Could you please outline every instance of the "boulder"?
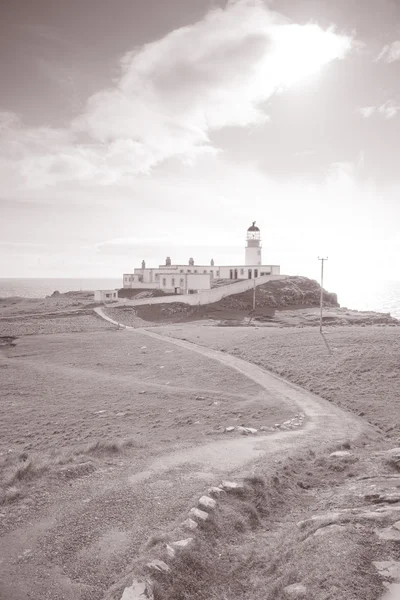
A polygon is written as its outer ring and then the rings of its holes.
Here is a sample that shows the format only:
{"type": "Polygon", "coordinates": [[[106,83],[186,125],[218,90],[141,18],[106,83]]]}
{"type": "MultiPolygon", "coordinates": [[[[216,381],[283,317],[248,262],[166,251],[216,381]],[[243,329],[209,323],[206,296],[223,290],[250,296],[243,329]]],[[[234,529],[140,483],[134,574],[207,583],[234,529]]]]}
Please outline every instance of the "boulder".
{"type": "Polygon", "coordinates": [[[230,491],[234,490],[243,489],[243,485],[236,483],[238,482],[227,481],[223,481],[221,485],[223,489],[229,492],[230,491]]]}
{"type": "Polygon", "coordinates": [[[235,429],[235,427],[233,426],[229,426],[225,428],[225,432],[229,432],[227,433],[234,431],[235,429]]]}
{"type": "Polygon", "coordinates": [[[379,538],[380,539],[386,541],[400,542],[400,530],[394,527],[390,526],[390,527],[377,531],[376,533],[379,538]]]}
{"type": "Polygon", "coordinates": [[[183,549],[187,547],[193,542],[193,538],[192,537],[174,542],[170,545],[175,549],[183,549]]]}
{"type": "Polygon", "coordinates": [[[325,535],[329,535],[331,533],[338,533],[346,529],[344,528],[346,527],[336,524],[331,524],[329,525],[324,527],[317,530],[314,534],[314,536],[319,537],[321,537],[325,535]]]}
{"type": "Polygon", "coordinates": [[[182,523],[182,526],[188,529],[193,530],[197,528],[198,526],[196,522],[193,519],[189,518],[182,523]]]}
{"type": "Polygon", "coordinates": [[[199,500],[199,505],[204,508],[210,509],[214,509],[216,506],[216,501],[212,498],[208,496],[202,496],[199,500]]]}
{"type": "Polygon", "coordinates": [[[226,491],[219,487],[211,487],[208,489],[208,493],[217,497],[221,496],[219,495],[226,493],[224,492],[226,491]]]}
{"type": "Polygon", "coordinates": [[[142,582],[134,581],[131,586],[127,587],[124,591],[122,596],[120,600],[143,600],[145,596],[147,587],[146,588],[146,583],[142,582]]]}
{"type": "Polygon", "coordinates": [[[392,560],[388,561],[373,561],[373,564],[383,578],[392,579],[396,582],[400,582],[400,562],[392,560]]]}
{"type": "Polygon", "coordinates": [[[151,570],[155,570],[161,572],[168,572],[170,571],[170,567],[163,561],[156,559],[152,561],[148,563],[147,562],[147,567],[151,570]]]}
{"type": "Polygon", "coordinates": [[[192,508],[189,512],[189,513],[191,516],[200,520],[203,521],[207,520],[209,518],[209,514],[206,512],[197,508],[192,508]]]}
{"type": "Polygon", "coordinates": [[[290,598],[302,598],[306,597],[307,592],[307,588],[302,584],[300,583],[295,583],[285,587],[284,590],[285,594],[290,598]]]}
{"type": "Polygon", "coordinates": [[[352,456],[352,453],[344,450],[345,451],[337,451],[333,452],[328,456],[331,458],[344,458],[352,456]]]}

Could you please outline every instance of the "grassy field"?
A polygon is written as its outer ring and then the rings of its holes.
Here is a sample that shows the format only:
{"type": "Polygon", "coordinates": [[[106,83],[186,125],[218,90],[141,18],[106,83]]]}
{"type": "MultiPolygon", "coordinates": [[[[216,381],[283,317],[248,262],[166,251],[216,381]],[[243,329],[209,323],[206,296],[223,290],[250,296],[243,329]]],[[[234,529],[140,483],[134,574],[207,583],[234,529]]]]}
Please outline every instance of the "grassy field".
{"type": "Polygon", "coordinates": [[[115,330],[111,331],[24,337],[18,340],[15,346],[3,347],[1,366],[2,382],[0,438],[0,460],[4,501],[18,495],[16,491],[6,494],[7,489],[16,485],[22,495],[26,481],[45,476],[51,466],[58,467],[70,461],[82,463],[82,458],[117,454],[123,449],[137,456],[146,456],[219,438],[227,425],[270,426],[293,416],[297,407],[281,406],[266,397],[261,388],[235,371],[199,356],[195,360],[183,350],[136,333],[115,330]]]}
{"type": "Polygon", "coordinates": [[[400,432],[400,340],[398,328],[373,326],[367,327],[333,327],[325,330],[325,335],[321,336],[317,328],[266,328],[197,327],[193,325],[184,327],[168,326],[157,328],[158,332],[182,338],[217,349],[226,351],[274,372],[340,406],[361,416],[390,436],[398,436],[400,432]]]}

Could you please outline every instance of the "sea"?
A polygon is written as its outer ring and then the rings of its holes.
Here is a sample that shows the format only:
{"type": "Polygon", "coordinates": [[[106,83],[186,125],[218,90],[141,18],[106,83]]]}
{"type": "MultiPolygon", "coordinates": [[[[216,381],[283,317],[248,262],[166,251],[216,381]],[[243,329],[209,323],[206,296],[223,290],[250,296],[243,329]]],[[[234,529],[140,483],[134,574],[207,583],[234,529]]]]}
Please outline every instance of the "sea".
{"type": "MultiPolygon", "coordinates": [[[[0,298],[17,296],[31,298],[43,298],[50,295],[57,290],[61,293],[71,291],[93,291],[97,289],[118,289],[122,287],[122,282],[121,278],[94,279],[90,278],[74,279],[75,278],[44,279],[28,278],[24,279],[12,278],[0,278],[0,298]]],[[[373,285],[369,284],[363,285],[357,284],[351,285],[338,282],[334,285],[327,286],[327,290],[336,292],[340,306],[362,311],[368,310],[389,313],[394,317],[400,318],[400,282],[382,282],[373,285]]]]}

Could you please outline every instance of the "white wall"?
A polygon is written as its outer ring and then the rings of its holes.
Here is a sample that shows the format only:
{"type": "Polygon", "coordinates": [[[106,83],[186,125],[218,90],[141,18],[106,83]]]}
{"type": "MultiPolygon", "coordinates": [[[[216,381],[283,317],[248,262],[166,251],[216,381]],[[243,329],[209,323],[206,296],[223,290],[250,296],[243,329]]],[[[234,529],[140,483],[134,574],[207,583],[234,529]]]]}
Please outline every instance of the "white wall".
{"type": "Polygon", "coordinates": [[[137,281],[133,281],[128,284],[124,283],[123,287],[126,289],[159,289],[159,284],[157,283],[145,283],[137,281]]]}
{"type": "Polygon", "coordinates": [[[209,290],[211,287],[211,278],[209,274],[186,274],[187,282],[187,290],[209,290]]]}
{"type": "Polygon", "coordinates": [[[262,260],[261,255],[261,247],[246,247],[245,250],[245,264],[250,266],[253,265],[261,265],[262,260]]]}
{"type": "Polygon", "coordinates": [[[95,303],[96,302],[110,302],[118,300],[118,294],[116,290],[96,290],[94,294],[95,303]]]}
{"type": "Polygon", "coordinates": [[[158,297],[146,299],[124,301],[131,306],[139,305],[168,303],[173,302],[180,302],[191,305],[200,305],[207,304],[219,301],[224,297],[240,293],[252,288],[255,280],[257,286],[275,280],[284,279],[288,276],[282,275],[271,275],[249,280],[250,279],[208,290],[202,291],[196,294],[180,295],[178,299],[177,296],[158,297]]]}

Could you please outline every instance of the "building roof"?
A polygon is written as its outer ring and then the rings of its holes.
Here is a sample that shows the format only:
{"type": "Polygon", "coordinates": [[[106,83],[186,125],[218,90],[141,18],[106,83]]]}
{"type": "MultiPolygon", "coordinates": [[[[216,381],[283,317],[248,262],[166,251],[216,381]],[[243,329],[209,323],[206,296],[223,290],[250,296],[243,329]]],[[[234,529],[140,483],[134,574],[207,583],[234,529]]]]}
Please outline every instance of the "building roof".
{"type": "Polygon", "coordinates": [[[250,227],[249,227],[247,231],[260,231],[260,229],[255,225],[256,221],[254,221],[250,227]]]}

